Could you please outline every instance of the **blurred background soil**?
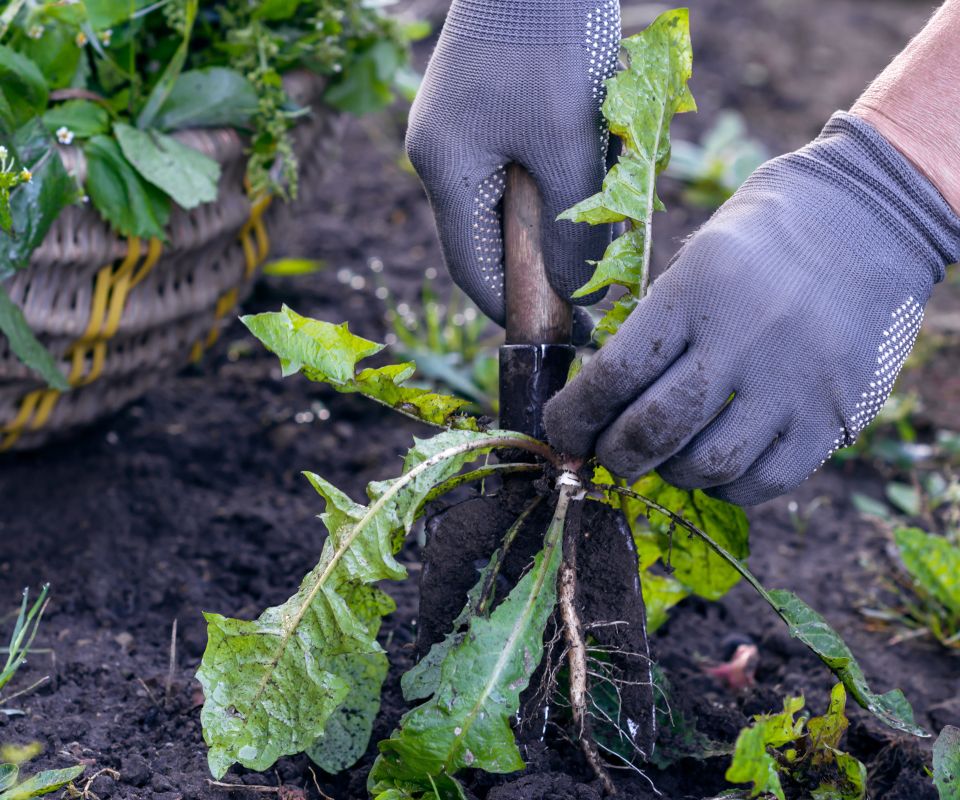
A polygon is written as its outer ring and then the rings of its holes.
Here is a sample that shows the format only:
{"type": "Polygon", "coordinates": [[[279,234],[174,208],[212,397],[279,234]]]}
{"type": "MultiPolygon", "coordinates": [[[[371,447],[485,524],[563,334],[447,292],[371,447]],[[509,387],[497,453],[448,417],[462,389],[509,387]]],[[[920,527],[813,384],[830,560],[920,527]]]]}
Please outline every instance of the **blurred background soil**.
{"type": "MultiPolygon", "coordinates": [[[[51,581],[53,598],[36,645],[40,648],[18,679],[20,687],[48,673],[53,680],[15,704],[24,714],[0,717],[0,742],[38,741],[46,748],[38,766],[88,763],[88,776],[109,767],[90,787],[100,798],[209,798],[234,796],[209,785],[199,721],[200,690],[193,677],[205,643],[203,609],[248,618],[289,596],[318,556],[323,538],[320,501],[299,474],[304,468],[319,472],[359,499],[367,482],[394,474],[412,435],[424,432],[357,397],[337,395],[297,377],[280,381],[278,364],[235,323],[200,367],[186,370],[119,415],[66,442],[0,460],[0,610],[15,608],[21,587],[51,581]],[[173,672],[169,672],[171,627],[179,621],[173,672]]],[[[692,87],[701,111],[677,119],[674,138],[697,140],[724,110],[737,110],[773,156],[813,138],[834,109],[844,109],[930,15],[932,4],[910,0],[692,0],[691,15],[696,67],[692,87]]],[[[369,264],[381,261],[390,289],[401,299],[414,300],[428,268],[442,269],[431,216],[418,183],[400,157],[405,110],[400,104],[389,113],[347,122],[341,151],[315,207],[296,211],[297,238],[277,243],[284,253],[323,260],[326,269],[307,277],[262,279],[245,311],[275,309],[284,301],[301,313],[349,323],[356,333],[381,340],[386,333],[383,303],[374,296],[369,264]]],[[[878,690],[901,686],[927,728],[960,723],[960,660],[922,638],[891,647],[889,632],[869,630],[857,609],[871,590],[870,564],[883,559],[890,543],[885,530],[859,516],[849,500],[853,490],[879,497],[882,479],[868,468],[849,463],[826,468],[792,495],[751,510],[754,570],[768,585],[797,591],[843,633],[878,690]],[[790,504],[806,510],[819,497],[804,535],[798,534],[790,504]]],[[[697,713],[732,736],[749,714],[776,709],[785,693],[803,692],[815,713],[825,709],[831,678],[746,588],[740,586],[719,604],[685,601],[654,643],[659,657],[683,689],[700,698],[697,713]],[[731,632],[749,633],[760,645],[759,686],[745,695],[732,695],[701,675],[701,662],[720,659],[723,638],[731,632]]],[[[950,285],[938,289],[929,317],[926,357],[904,380],[923,397],[923,425],[959,430],[960,301],[950,285]]],[[[929,745],[904,744],[856,710],[848,747],[870,765],[874,798],[934,798],[920,771],[929,745]]],[[[232,773],[226,780],[300,789],[306,797],[361,798],[371,755],[346,776],[312,775],[305,758],[287,759],[266,776],[232,773]]],[[[398,716],[397,674],[409,664],[417,594],[414,583],[389,588],[401,607],[385,627],[395,665],[374,739],[387,735],[398,716]]],[[[708,214],[682,204],[679,184],[666,180],[662,194],[670,210],[655,222],[657,268],[662,269],[678,245],[708,214]]],[[[495,797],[593,797],[590,779],[575,755],[540,758],[540,768],[570,773],[548,790],[500,786],[495,797]]],[[[700,767],[688,762],[655,779],[668,797],[702,798],[724,788],[722,758],[700,767]]],[[[645,26],[665,4],[624,2],[627,33],[645,26]]],[[[442,22],[443,2],[409,0],[404,12],[442,22]]],[[[624,783],[626,797],[651,797],[640,779],[624,783]]],[[[412,545],[403,553],[415,578],[419,555],[412,545]]],[[[429,40],[415,49],[421,68],[430,52],[429,40]]]]}

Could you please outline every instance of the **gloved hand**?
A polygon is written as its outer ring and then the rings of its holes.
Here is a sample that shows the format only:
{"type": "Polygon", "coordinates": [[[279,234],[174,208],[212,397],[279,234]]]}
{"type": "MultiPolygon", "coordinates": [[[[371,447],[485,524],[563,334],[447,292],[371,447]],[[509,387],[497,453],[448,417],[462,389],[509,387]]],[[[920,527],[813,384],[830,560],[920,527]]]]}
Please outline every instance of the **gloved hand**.
{"type": "Polygon", "coordinates": [[[595,451],[600,462],[622,477],[634,478],[655,467],[666,481],[683,488],[709,487],[712,495],[740,504],[755,504],[792,489],[818,468],[836,449],[851,444],[881,408],[914,342],[932,286],[943,278],[945,266],[960,259],[960,221],[933,186],[866,121],[838,112],[812,144],[764,164],[685,245],[618,332],[572,382],[548,403],[544,416],[549,439],[560,450],[580,457],[595,451]]]}
{"type": "MultiPolygon", "coordinates": [[[[617,0],[454,0],[410,115],[406,149],[432,203],[446,264],[455,282],[470,296],[484,314],[504,324],[502,246],[499,202],[504,190],[506,163],[519,162],[535,177],[544,200],[543,251],[552,288],[565,298],[585,284],[594,270],[586,261],[600,258],[610,239],[609,226],[591,226],[555,221],[558,214],[602,188],[609,137],[600,110],[604,95],[603,81],[615,72],[619,52],[620,18],[617,0]]],[[[576,300],[583,305],[597,301],[599,295],[576,300]]]]}

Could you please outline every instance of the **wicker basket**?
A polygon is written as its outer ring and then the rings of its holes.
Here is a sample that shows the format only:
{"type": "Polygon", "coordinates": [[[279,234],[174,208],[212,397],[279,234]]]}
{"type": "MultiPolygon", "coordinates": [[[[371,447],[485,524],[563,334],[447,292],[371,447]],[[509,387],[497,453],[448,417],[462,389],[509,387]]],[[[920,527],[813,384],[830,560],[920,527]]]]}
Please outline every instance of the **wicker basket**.
{"type": "MultiPolygon", "coordinates": [[[[70,206],[59,216],[27,268],[6,281],[5,288],[20,307],[33,331],[60,361],[73,389],[65,394],[48,388],[12,354],[5,338],[0,337],[0,450],[24,449],[115,412],[188,362],[198,360],[216,339],[237,304],[245,297],[269,249],[268,231],[282,226],[292,211],[288,205],[265,198],[251,202],[244,189],[245,162],[243,138],[231,129],[187,130],[176,134],[179,140],[216,159],[223,166],[218,200],[187,212],[174,206],[167,242],[119,238],[91,207],[70,206]]],[[[312,105],[315,111],[292,133],[301,163],[301,203],[323,175],[340,128],[336,113],[317,104],[323,83],[310,73],[296,73],[286,78],[288,93],[301,105],[312,105]]],[[[85,167],[80,150],[64,147],[60,152],[68,170],[83,178],[85,167]]]]}

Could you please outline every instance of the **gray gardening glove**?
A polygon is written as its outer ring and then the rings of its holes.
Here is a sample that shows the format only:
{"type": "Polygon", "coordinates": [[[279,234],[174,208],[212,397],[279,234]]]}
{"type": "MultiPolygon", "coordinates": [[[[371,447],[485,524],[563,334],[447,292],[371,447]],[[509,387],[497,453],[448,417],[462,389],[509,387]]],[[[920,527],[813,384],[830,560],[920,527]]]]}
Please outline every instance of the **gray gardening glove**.
{"type": "Polygon", "coordinates": [[[546,405],[545,420],[550,440],[559,450],[582,457],[592,452],[615,473],[631,479],[655,467],[664,479],[682,488],[711,487],[711,494],[738,504],[754,504],[791,490],[818,468],[838,448],[850,445],[881,408],[914,342],[932,286],[943,278],[945,266],[960,259],[960,221],[932,185],[866,121],[838,112],[815,141],[799,151],[768,161],[689,241],[620,330],[578,376],[546,405]]]}
{"type": "MultiPolygon", "coordinates": [[[[565,299],[589,280],[593,269],[586,261],[600,258],[610,239],[609,226],[591,226],[555,221],[558,214],[601,189],[609,138],[600,110],[604,95],[603,81],[614,73],[619,53],[620,19],[618,0],[454,0],[410,115],[406,150],[425,187],[435,214],[445,261],[454,280],[489,318],[504,324],[502,246],[499,202],[504,190],[506,163],[519,162],[535,177],[544,200],[543,249],[551,285],[565,299]]],[[[576,300],[583,305],[597,301],[599,295],[576,300]]]]}

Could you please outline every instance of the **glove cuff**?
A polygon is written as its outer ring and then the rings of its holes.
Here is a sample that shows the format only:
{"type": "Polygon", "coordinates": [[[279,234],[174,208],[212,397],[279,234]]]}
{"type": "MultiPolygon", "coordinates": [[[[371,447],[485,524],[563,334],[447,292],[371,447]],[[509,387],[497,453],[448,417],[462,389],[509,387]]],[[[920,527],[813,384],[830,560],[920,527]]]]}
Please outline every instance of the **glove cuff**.
{"type": "Polygon", "coordinates": [[[960,220],[932,183],[870,124],[858,116],[838,111],[831,118],[818,138],[797,153],[808,162],[840,173],[839,179],[856,190],[864,203],[874,208],[889,224],[897,227],[907,243],[917,249],[925,262],[932,265],[934,283],[944,279],[946,265],[960,261],[960,220]]]}
{"type": "Polygon", "coordinates": [[[592,45],[601,38],[620,42],[620,19],[619,0],[454,0],[447,15],[445,28],[461,36],[497,43],[548,45],[592,45]]]}

